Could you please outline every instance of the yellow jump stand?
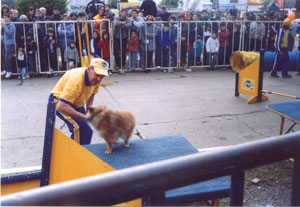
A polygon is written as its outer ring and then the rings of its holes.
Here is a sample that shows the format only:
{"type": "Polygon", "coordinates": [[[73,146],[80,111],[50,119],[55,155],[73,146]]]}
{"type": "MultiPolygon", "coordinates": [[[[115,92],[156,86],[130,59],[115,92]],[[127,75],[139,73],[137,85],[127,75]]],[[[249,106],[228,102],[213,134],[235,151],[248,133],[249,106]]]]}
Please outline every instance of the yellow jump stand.
{"type": "MultiPolygon", "coordinates": [[[[260,53],[256,59],[249,65],[243,69],[236,73],[235,94],[235,96],[239,96],[241,94],[251,96],[247,103],[250,104],[263,101],[267,101],[268,97],[262,94],[263,81],[264,55],[264,50],[261,50],[260,53]]],[[[245,56],[246,55],[254,52],[243,52],[245,56]]]]}

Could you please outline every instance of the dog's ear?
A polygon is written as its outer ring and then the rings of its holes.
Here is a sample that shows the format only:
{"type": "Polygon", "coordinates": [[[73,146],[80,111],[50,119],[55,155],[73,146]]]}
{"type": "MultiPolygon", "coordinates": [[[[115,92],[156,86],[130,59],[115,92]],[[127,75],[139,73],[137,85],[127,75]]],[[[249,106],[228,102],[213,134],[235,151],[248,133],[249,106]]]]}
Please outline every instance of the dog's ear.
{"type": "Polygon", "coordinates": [[[87,108],[87,112],[93,113],[95,109],[94,108],[93,106],[88,106],[87,108]]]}

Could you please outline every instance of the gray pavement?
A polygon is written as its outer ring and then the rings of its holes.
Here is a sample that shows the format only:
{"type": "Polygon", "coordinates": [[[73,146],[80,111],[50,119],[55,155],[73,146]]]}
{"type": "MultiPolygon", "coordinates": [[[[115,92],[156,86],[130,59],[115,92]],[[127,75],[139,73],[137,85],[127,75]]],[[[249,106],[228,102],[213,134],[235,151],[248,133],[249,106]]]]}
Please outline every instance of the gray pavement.
{"type": "MultiPolygon", "coordinates": [[[[235,74],[230,70],[209,71],[203,70],[189,73],[183,72],[168,73],[154,72],[148,74],[142,73],[137,73],[122,75],[114,74],[103,82],[113,82],[113,86],[103,86],[95,97],[94,105],[102,104],[112,109],[128,110],[135,115],[139,131],[147,138],[178,134],[182,135],[197,148],[206,148],[231,145],[278,135],[280,122],[280,117],[264,109],[266,105],[272,103],[295,101],[296,100],[272,95],[269,95],[270,101],[250,105],[246,103],[249,97],[242,95],[238,97],[234,97],[235,74]]],[[[17,85],[18,79],[2,80],[1,85],[1,169],[41,165],[44,136],[47,99],[51,90],[60,77],[40,77],[26,80],[22,86],[17,85]]],[[[300,76],[289,79],[278,79],[270,78],[267,71],[264,75],[264,89],[293,95],[300,96],[300,76]]],[[[104,142],[95,132],[92,143],[104,142]]],[[[63,124],[58,118],[55,126],[58,128],[63,124]]],[[[290,125],[290,121],[286,121],[286,128],[290,125]]],[[[62,131],[69,134],[65,126],[62,131]]],[[[300,130],[300,126],[296,125],[295,130],[300,130]]]]}

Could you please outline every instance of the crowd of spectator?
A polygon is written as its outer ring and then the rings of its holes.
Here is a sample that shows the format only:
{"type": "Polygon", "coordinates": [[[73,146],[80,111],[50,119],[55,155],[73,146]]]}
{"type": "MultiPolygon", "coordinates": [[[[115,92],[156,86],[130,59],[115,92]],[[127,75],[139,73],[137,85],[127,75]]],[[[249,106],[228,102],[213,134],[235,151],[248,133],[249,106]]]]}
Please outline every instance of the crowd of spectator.
{"type": "MultiPolygon", "coordinates": [[[[274,44],[276,35],[281,27],[281,23],[286,17],[280,10],[275,0],[271,2],[266,11],[262,13],[256,12],[242,12],[235,10],[224,12],[219,11],[209,12],[205,10],[198,12],[170,13],[164,4],[161,8],[161,12],[157,12],[157,6],[153,0],[145,0],[138,9],[121,9],[117,15],[112,10],[110,4],[106,4],[98,8],[98,12],[93,18],[94,22],[89,24],[87,28],[84,23],[86,17],[85,13],[60,14],[59,8],[53,8],[51,16],[46,16],[46,8],[38,8],[29,7],[26,15],[19,15],[17,9],[2,5],[2,16],[1,45],[2,55],[1,62],[2,74],[9,78],[13,70],[21,72],[20,78],[25,78],[23,71],[25,65],[19,61],[25,58],[27,73],[33,73],[36,69],[36,60],[40,61],[41,71],[57,71],[60,66],[64,71],[81,65],[80,50],[90,48],[90,53],[95,57],[103,57],[110,65],[111,55],[111,46],[113,50],[114,68],[122,73],[127,69],[134,71],[138,68],[142,68],[146,72],[151,72],[150,68],[162,68],[165,73],[168,68],[184,67],[187,71],[191,71],[190,66],[210,65],[212,70],[217,65],[228,65],[230,55],[236,50],[253,51],[265,50],[275,51],[274,44]],[[34,29],[32,22],[36,22],[36,33],[34,29]],[[90,42],[86,42],[88,36],[90,42]],[[63,21],[54,23],[53,21],[63,21]],[[109,29],[112,24],[112,30],[109,29]],[[39,55],[37,59],[37,50],[39,55]]],[[[294,24],[289,35],[289,49],[293,51],[295,34],[299,32],[298,25],[294,24]]]]}

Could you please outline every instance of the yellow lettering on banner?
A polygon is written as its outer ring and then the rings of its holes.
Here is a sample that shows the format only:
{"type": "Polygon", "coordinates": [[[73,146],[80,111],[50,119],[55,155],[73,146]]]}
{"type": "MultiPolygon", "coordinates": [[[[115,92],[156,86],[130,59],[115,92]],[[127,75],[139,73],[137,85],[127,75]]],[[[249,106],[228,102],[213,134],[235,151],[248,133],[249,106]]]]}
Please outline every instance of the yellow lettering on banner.
{"type": "Polygon", "coordinates": [[[248,5],[263,5],[264,4],[264,0],[248,0],[248,5]]]}

